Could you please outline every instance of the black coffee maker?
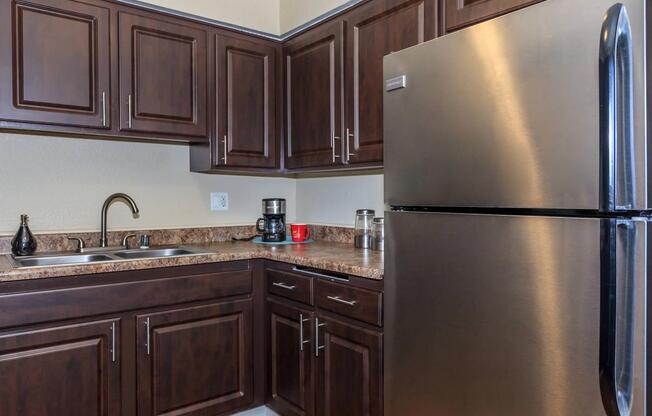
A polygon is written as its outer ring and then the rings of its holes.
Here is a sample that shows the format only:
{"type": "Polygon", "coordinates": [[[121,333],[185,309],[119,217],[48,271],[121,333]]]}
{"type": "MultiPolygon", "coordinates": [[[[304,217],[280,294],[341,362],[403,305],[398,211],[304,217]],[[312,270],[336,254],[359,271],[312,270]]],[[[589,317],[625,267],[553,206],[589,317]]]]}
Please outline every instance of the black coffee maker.
{"type": "Polygon", "coordinates": [[[258,232],[262,233],[262,242],[282,242],[286,240],[286,226],[285,222],[286,204],[286,199],[271,198],[269,199],[263,199],[262,202],[263,218],[259,218],[257,221],[256,226],[258,232]]]}

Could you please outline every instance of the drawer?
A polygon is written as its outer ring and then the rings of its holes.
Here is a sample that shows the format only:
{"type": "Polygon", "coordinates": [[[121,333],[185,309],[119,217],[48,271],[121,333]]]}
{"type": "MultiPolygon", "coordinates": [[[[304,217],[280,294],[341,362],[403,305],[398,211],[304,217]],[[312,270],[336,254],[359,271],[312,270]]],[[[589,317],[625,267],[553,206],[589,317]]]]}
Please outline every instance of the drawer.
{"type": "MultiPolygon", "coordinates": [[[[109,314],[141,309],[201,301],[248,294],[252,292],[252,270],[247,268],[243,270],[206,272],[207,266],[203,267],[200,273],[190,275],[198,269],[192,265],[188,268],[152,269],[140,271],[117,272],[112,275],[121,275],[134,280],[101,285],[83,286],[0,295],[0,328],[27,325],[78,318],[87,316],[109,314]],[[163,274],[177,273],[181,274],[157,278],[158,273],[163,274]],[[188,269],[188,274],[182,274],[188,269]]],[[[97,276],[110,278],[112,273],[97,276]]],[[[77,278],[81,284],[84,278],[77,278]]]]}
{"type": "Polygon", "coordinates": [[[382,293],[360,288],[322,280],[317,280],[315,284],[315,303],[317,307],[364,322],[369,323],[373,325],[382,326],[382,293]]]}
{"type": "Polygon", "coordinates": [[[309,277],[304,276],[291,272],[273,269],[268,269],[267,274],[267,283],[268,293],[283,297],[306,304],[313,305],[313,279],[309,277]]]}

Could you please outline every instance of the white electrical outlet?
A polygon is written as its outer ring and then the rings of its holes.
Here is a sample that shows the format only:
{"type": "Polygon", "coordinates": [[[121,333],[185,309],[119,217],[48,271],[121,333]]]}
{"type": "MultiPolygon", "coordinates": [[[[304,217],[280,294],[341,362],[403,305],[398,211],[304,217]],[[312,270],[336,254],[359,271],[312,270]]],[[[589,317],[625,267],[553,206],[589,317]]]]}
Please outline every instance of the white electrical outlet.
{"type": "Polygon", "coordinates": [[[229,207],[229,197],[228,193],[224,192],[212,192],[210,195],[211,207],[211,211],[228,211],[229,207]]]}

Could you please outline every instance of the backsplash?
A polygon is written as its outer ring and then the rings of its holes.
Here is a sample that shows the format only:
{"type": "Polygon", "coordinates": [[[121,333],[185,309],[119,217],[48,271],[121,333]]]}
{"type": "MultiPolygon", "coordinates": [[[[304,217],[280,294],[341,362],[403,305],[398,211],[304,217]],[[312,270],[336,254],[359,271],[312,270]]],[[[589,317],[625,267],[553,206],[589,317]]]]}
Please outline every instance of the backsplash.
{"type": "MultiPolygon", "coordinates": [[[[176,245],[228,241],[234,238],[242,239],[256,235],[255,226],[223,226],[217,227],[147,230],[113,231],[108,232],[109,246],[119,246],[126,234],[150,234],[150,245],[176,245]]],[[[35,234],[39,253],[62,251],[70,251],[76,249],[76,242],[67,240],[68,236],[81,237],[86,243],[87,247],[99,247],[100,232],[68,233],[35,234]]],[[[344,243],[352,243],[354,234],[353,228],[315,225],[310,225],[312,239],[344,243]]],[[[11,236],[0,236],[0,254],[11,253],[11,236]]],[[[132,239],[132,244],[137,244],[132,239]]]]}

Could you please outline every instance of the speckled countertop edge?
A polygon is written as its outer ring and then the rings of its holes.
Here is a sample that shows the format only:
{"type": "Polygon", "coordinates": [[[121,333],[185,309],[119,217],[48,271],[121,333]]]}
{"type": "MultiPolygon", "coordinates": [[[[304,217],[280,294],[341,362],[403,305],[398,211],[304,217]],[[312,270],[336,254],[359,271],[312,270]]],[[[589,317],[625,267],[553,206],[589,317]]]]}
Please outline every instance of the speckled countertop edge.
{"type": "Polygon", "coordinates": [[[75,265],[20,268],[15,268],[7,255],[0,256],[0,282],[73,276],[80,276],[101,273],[188,265],[253,259],[260,258],[289,263],[352,275],[375,280],[382,280],[384,275],[384,256],[382,252],[354,248],[351,244],[321,241],[312,243],[282,246],[266,246],[249,242],[225,242],[194,244],[185,245],[204,249],[209,253],[167,258],[124,260],[75,265]]]}

